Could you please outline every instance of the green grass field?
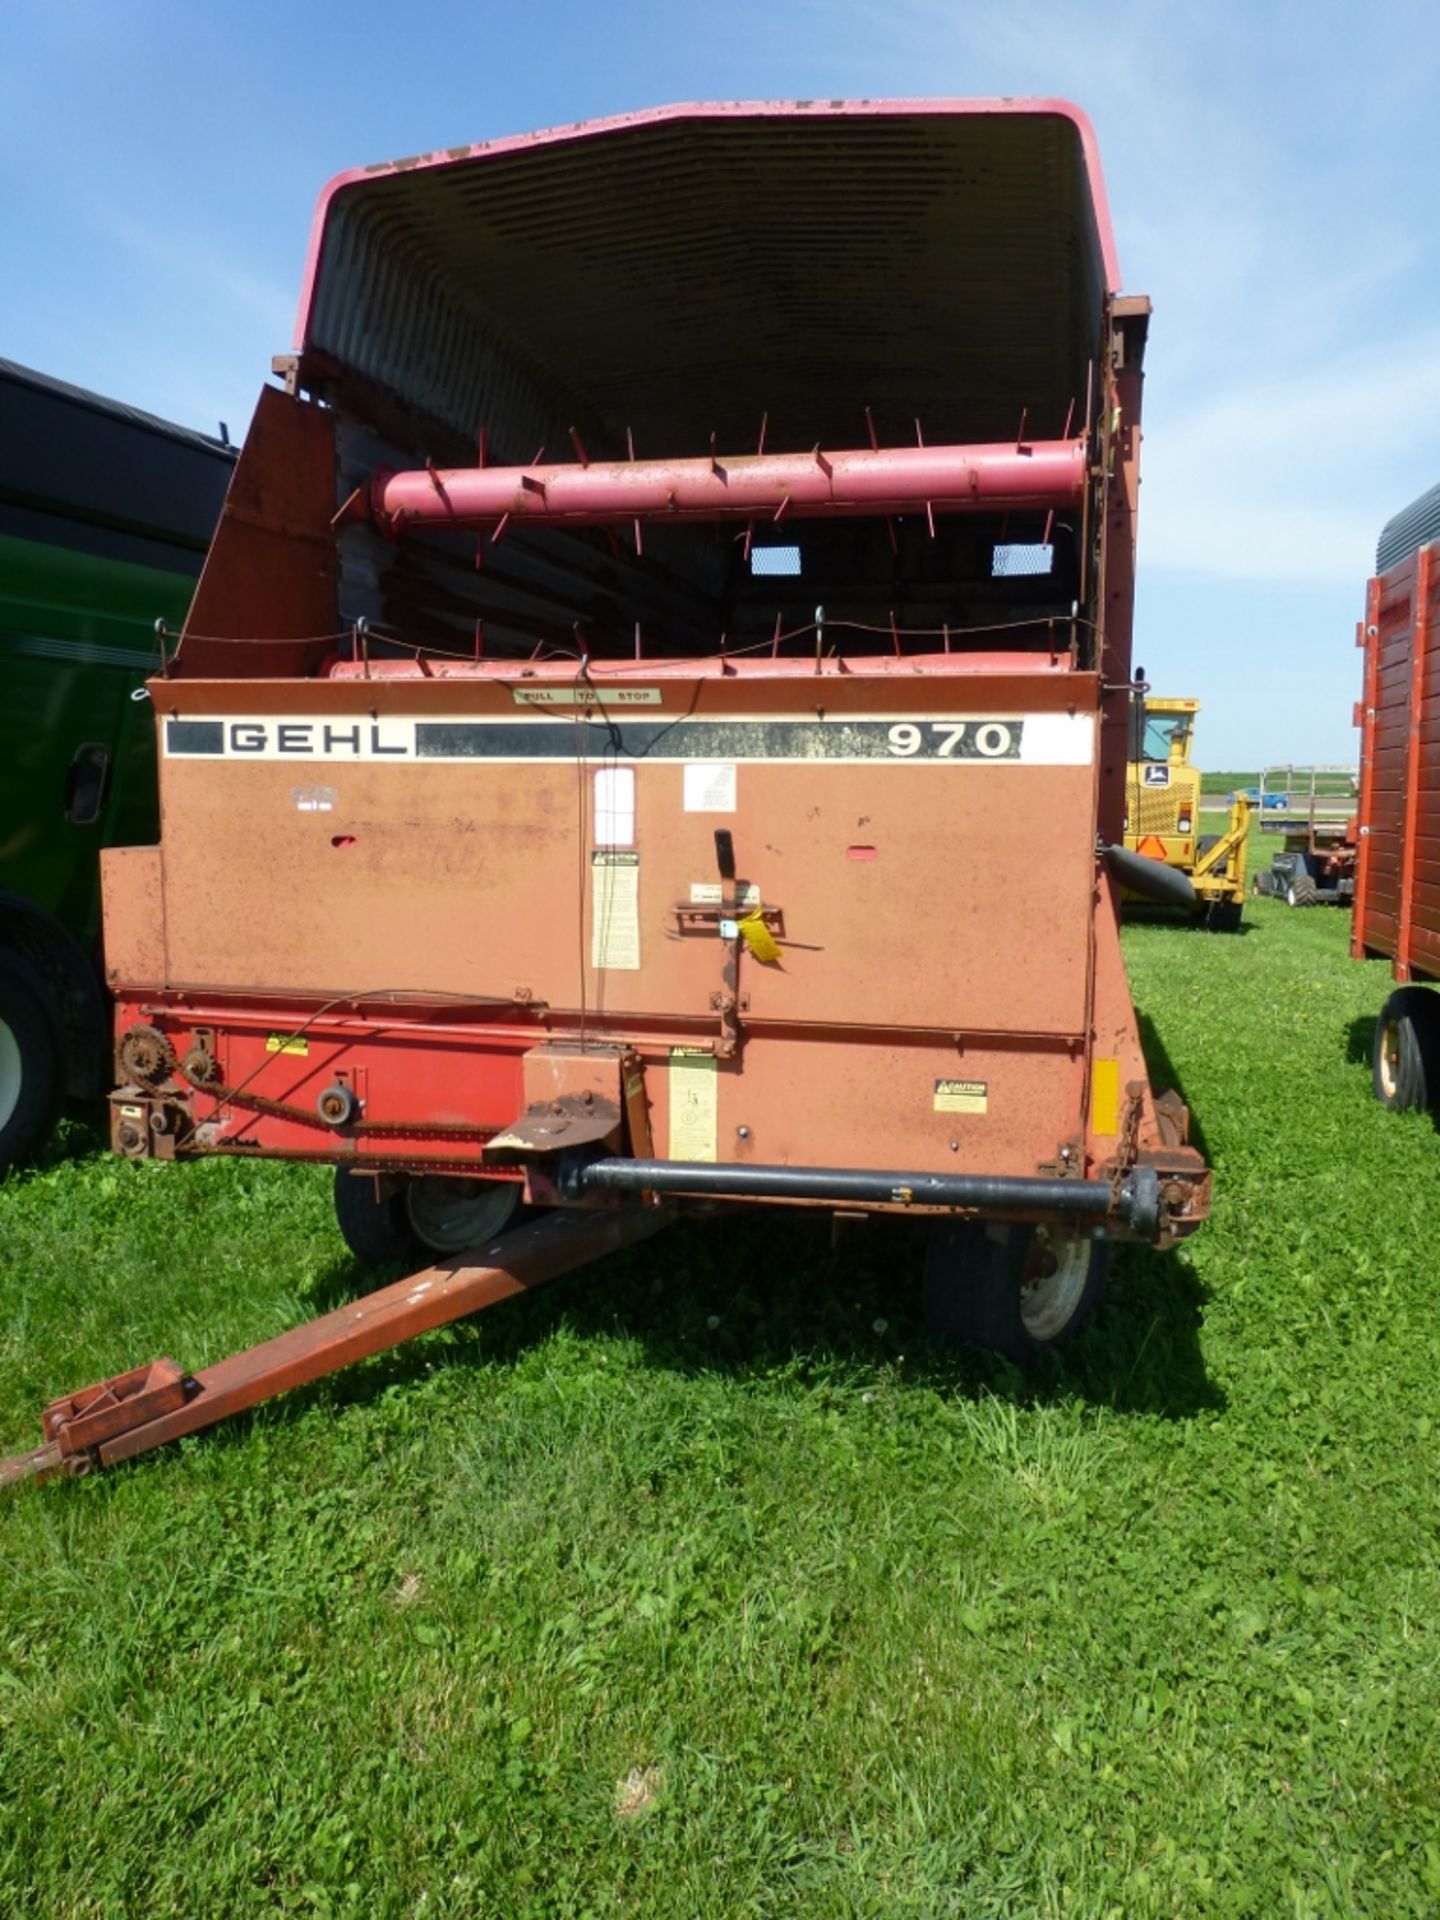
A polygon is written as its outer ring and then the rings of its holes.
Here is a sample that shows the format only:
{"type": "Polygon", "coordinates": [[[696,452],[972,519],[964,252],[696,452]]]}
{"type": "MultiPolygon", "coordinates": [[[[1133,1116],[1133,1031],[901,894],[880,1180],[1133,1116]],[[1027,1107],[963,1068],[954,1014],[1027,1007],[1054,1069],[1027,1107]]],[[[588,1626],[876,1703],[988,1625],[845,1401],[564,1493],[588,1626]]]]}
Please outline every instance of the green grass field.
{"type": "MultiPolygon", "coordinates": [[[[1436,1490],[1440,1140],[1429,1118],[1382,1112],[1363,1055],[1388,976],[1346,958],[1347,917],[1264,904],[1233,939],[1138,926],[1125,939],[1157,1080],[1178,1075],[1218,1172],[1214,1221],[1177,1256],[1121,1255],[1102,1317],[1035,1377],[933,1348],[918,1323],[917,1235],[868,1224],[836,1258],[823,1231],[791,1218],[685,1232],[112,1474],[13,1494],[0,1508],[0,1912],[7,1916],[699,1916],[1048,1917],[1432,1916],[1440,1912],[1440,1513],[1436,1490]]],[[[330,1222],[325,1178],[281,1165],[120,1165],[77,1129],[43,1167],[0,1188],[0,1451],[31,1444],[44,1398],[164,1351],[193,1367],[334,1304],[359,1282],[330,1222]]]]}

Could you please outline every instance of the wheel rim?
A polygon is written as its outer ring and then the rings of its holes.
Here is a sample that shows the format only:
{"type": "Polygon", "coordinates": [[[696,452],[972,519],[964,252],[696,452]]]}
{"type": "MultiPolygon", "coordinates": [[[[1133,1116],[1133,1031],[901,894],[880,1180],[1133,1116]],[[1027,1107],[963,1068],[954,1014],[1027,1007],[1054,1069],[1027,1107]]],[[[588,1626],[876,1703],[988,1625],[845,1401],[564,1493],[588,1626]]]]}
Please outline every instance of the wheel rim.
{"type": "Polygon", "coordinates": [[[429,1250],[451,1254],[476,1246],[504,1230],[520,1203],[520,1183],[432,1176],[413,1178],[406,1187],[406,1210],[413,1231],[429,1250]]]}
{"type": "Polygon", "coordinates": [[[1378,1076],[1383,1097],[1387,1100],[1392,1100],[1398,1095],[1400,1054],[1400,1033],[1398,1021],[1392,1019],[1383,1023],[1379,1038],[1378,1061],[1378,1076]]]}
{"type": "Polygon", "coordinates": [[[1053,1241],[1038,1252],[1038,1264],[1051,1270],[1032,1272],[1021,1287],[1021,1318],[1026,1332],[1036,1341],[1043,1344],[1061,1337],[1081,1304],[1089,1276],[1093,1250],[1089,1240],[1071,1239],[1053,1241]]]}
{"type": "Polygon", "coordinates": [[[8,1022],[0,1017],[0,1130],[7,1126],[19,1104],[23,1080],[23,1063],[18,1039],[8,1022]]]}

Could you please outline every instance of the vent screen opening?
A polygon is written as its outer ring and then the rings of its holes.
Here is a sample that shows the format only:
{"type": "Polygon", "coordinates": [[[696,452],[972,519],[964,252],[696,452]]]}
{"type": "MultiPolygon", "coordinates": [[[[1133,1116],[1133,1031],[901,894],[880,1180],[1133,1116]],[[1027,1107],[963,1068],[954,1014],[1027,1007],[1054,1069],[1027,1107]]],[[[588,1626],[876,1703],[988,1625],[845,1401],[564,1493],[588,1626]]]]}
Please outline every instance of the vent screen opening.
{"type": "Polygon", "coordinates": [[[769,546],[752,546],[750,556],[750,568],[753,577],[798,577],[801,572],[801,555],[799,545],[773,545],[769,546]]]}
{"type": "Polygon", "coordinates": [[[992,574],[994,578],[1045,575],[1052,571],[1054,543],[1027,543],[1023,544],[997,544],[992,551],[992,574]]]}

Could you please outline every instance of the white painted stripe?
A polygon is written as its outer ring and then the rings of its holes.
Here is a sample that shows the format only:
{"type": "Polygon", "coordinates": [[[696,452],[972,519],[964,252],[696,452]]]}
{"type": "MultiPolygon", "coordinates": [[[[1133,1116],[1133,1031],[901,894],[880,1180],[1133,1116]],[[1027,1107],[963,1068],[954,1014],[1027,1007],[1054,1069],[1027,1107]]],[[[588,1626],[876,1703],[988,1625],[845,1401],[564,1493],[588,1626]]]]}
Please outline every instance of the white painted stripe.
{"type": "Polygon", "coordinates": [[[1020,749],[1021,763],[1054,766],[1087,766],[1093,762],[1096,731],[1096,716],[1088,713],[1039,713],[1026,716],[1020,749]]]}
{"type": "Polygon", "coordinates": [[[1097,722],[1093,713],[972,713],[943,715],[808,713],[745,715],[636,716],[625,721],[582,714],[521,719],[515,714],[437,715],[433,717],[299,714],[167,717],[161,731],[166,758],[179,759],[340,764],[424,761],[429,764],[574,764],[578,759],[603,758],[613,743],[613,728],[634,728],[634,765],[692,765],[716,757],[701,742],[704,730],[737,731],[731,759],[752,764],[1083,767],[1094,763],[1097,722]],[[793,732],[786,751],[765,752],[764,735],[797,729],[827,744],[816,751],[796,751],[793,732]],[[474,751],[474,730],[504,729],[512,736],[494,752],[474,751]],[[828,742],[856,746],[855,729],[870,728],[871,752],[830,752],[828,742]],[[472,733],[471,750],[436,737],[451,731],[472,733]],[[534,751],[517,750],[519,730],[533,728],[534,751]]]}

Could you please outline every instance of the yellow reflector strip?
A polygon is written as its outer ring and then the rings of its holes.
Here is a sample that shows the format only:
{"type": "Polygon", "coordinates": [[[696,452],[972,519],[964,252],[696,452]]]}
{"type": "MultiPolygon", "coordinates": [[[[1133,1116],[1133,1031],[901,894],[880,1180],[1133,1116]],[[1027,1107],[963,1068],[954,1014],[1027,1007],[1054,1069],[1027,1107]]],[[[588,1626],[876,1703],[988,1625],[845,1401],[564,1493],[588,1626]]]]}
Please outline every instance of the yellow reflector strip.
{"type": "Polygon", "coordinates": [[[1096,1057],[1092,1059],[1090,1117],[1092,1134],[1113,1136],[1119,1131],[1120,1081],[1119,1063],[1117,1059],[1096,1057]]]}

